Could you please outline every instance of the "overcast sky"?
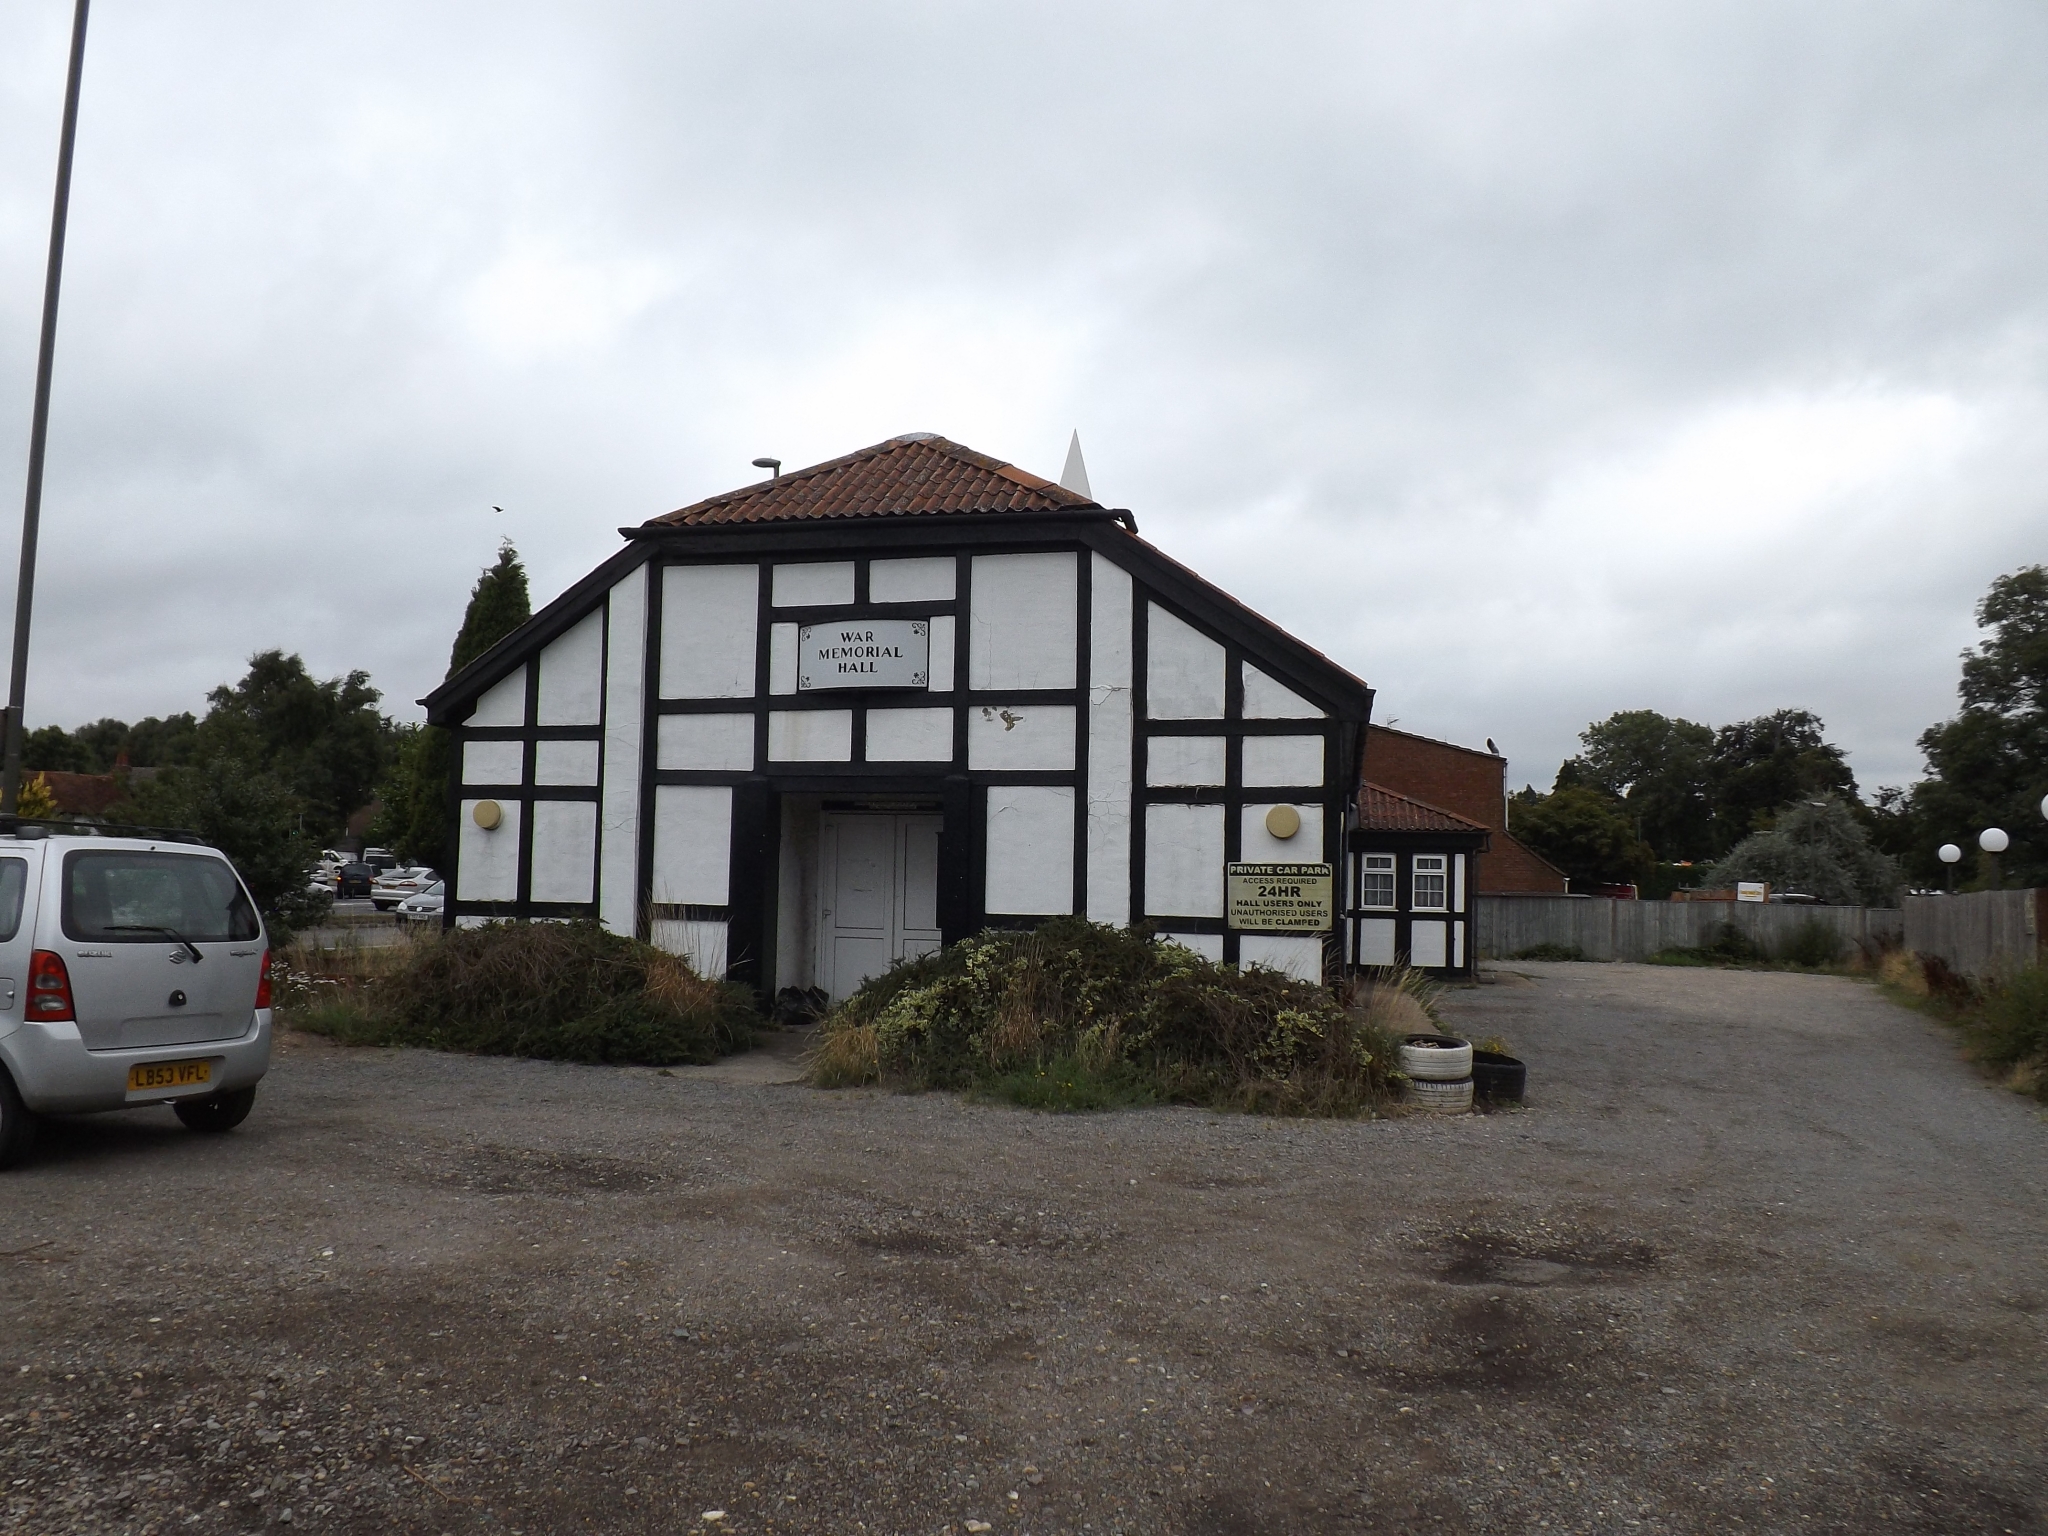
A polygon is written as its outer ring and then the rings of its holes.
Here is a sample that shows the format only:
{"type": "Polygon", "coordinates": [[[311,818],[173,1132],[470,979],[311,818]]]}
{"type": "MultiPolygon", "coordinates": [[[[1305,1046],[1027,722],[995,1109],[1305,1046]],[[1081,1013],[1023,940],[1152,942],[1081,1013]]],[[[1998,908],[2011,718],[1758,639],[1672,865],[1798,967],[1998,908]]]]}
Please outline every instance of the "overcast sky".
{"type": "MultiPolygon", "coordinates": [[[[322,676],[365,667],[400,719],[442,675],[468,590],[504,535],[517,541],[542,602],[618,548],[617,527],[754,479],[757,454],[803,466],[909,430],[934,431],[1053,477],[1078,427],[1098,499],[1134,510],[1146,537],[1367,679],[1380,721],[1508,753],[1514,782],[1545,784],[1588,721],[1645,707],[1716,724],[1792,705],[1820,712],[1867,789],[1918,775],[1917,733],[1949,712],[1974,604],[1995,575],[2048,557],[2048,177],[2048,10],[2035,3],[1794,3],[1024,4],[163,4],[100,0],[90,34],[61,325],[29,710],[31,725],[195,709],[258,648],[296,649],[322,676]]],[[[15,0],[0,13],[0,581],[11,592],[70,4],[15,0]]]]}

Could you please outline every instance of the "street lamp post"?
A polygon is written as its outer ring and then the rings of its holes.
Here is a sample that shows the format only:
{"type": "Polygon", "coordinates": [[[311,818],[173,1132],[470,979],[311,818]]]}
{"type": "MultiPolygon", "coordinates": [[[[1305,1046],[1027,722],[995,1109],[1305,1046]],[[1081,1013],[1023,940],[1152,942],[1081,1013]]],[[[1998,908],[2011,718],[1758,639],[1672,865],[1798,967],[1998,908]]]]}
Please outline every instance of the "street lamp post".
{"type": "Polygon", "coordinates": [[[1981,832],[1978,839],[1979,848],[1987,855],[1991,889],[2002,889],[2002,878],[1997,857],[2009,847],[2008,833],[1994,826],[1981,832]]]}
{"type": "Polygon", "coordinates": [[[1938,856],[1946,867],[1947,883],[1947,893],[1954,894],[1954,877],[1955,867],[1962,857],[1962,849],[1955,843],[1944,843],[1938,850],[1938,856]]]}
{"type": "Polygon", "coordinates": [[[0,756],[0,813],[12,815],[17,809],[23,744],[25,693],[56,325],[89,0],[76,0],[60,141],[32,415],[9,694],[4,719],[4,756],[0,756]]]}

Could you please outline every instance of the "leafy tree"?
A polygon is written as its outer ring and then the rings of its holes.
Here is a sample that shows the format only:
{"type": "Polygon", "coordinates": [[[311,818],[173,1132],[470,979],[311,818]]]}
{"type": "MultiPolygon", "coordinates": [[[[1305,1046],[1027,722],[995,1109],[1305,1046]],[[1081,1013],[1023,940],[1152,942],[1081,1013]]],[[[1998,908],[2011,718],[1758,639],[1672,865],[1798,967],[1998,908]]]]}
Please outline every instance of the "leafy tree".
{"type": "Polygon", "coordinates": [[[1823,721],[1807,710],[1787,709],[1719,729],[1706,765],[1717,851],[1729,849],[1753,831],[1763,829],[1777,810],[1797,802],[1832,796],[1854,804],[1859,792],[1843,751],[1825,740],[1823,721]]]}
{"type": "Polygon", "coordinates": [[[164,719],[149,717],[132,725],[107,717],[72,731],[51,724],[29,733],[24,740],[24,769],[99,774],[114,770],[125,756],[129,766],[146,767],[190,764],[197,752],[197,720],[187,711],[164,719]]]}
{"type": "Polygon", "coordinates": [[[282,775],[269,767],[224,748],[195,766],[168,768],[149,779],[133,781],[128,802],[118,809],[118,819],[191,830],[227,854],[274,929],[288,930],[306,918],[306,876],[321,843],[302,829],[304,802],[282,775]]]}
{"type": "MultiPolygon", "coordinates": [[[[446,869],[452,852],[447,799],[453,764],[453,739],[447,731],[430,725],[407,729],[398,746],[391,774],[380,791],[384,809],[374,830],[383,841],[411,859],[446,869]]],[[[461,670],[532,617],[527,574],[510,539],[501,544],[496,562],[480,573],[451,652],[448,677],[461,670]]]]}
{"type": "Polygon", "coordinates": [[[59,814],[59,809],[53,792],[44,773],[38,772],[26,777],[19,787],[16,808],[18,814],[24,817],[43,819],[54,818],[59,814]]]}
{"type": "Polygon", "coordinates": [[[213,707],[198,729],[203,763],[231,760],[264,764],[303,802],[308,833],[326,842],[341,836],[351,815],[372,799],[390,757],[390,723],[375,708],[381,696],[361,670],[323,682],[313,679],[301,658],[274,650],[252,656],[248,673],[237,685],[216,687],[208,696],[213,707]]]}
{"type": "Polygon", "coordinates": [[[1641,883],[1652,871],[1655,859],[1648,845],[1635,835],[1632,819],[1608,796],[1587,784],[1561,781],[1548,796],[1519,795],[1510,800],[1509,832],[1575,880],[1603,884],[1641,883]]]}
{"type": "Polygon", "coordinates": [[[1586,784],[1620,802],[1661,859],[1686,860],[1707,856],[1713,849],[1713,808],[1709,793],[1707,763],[1716,741],[1712,728],[1682,719],[1673,719],[1651,710],[1620,711],[1580,733],[1584,751],[1561,770],[1558,782],[1586,784]]]}
{"type": "MultiPolygon", "coordinates": [[[[164,767],[190,765],[196,761],[199,753],[198,722],[191,712],[181,712],[164,718],[147,717],[130,727],[123,748],[132,767],[164,767]]],[[[115,766],[115,758],[112,754],[105,759],[108,770],[115,766]]]]}
{"type": "Polygon", "coordinates": [[[1739,881],[1767,881],[1777,890],[1803,893],[1829,904],[1895,905],[1903,882],[1898,865],[1873,847],[1868,830],[1842,799],[1831,796],[1786,807],[1771,828],[1747,836],[1705,875],[1707,886],[1728,887],[1739,881]]]}
{"type": "Polygon", "coordinates": [[[1994,824],[2007,831],[2013,843],[2000,862],[2006,884],[2048,885],[2048,828],[2038,807],[2048,788],[2048,569],[2036,564],[1996,579],[1975,611],[1979,626],[1992,632],[1980,645],[1963,653],[1959,692],[1963,708],[1955,718],[1930,728],[1919,739],[1931,776],[1909,790],[1881,792],[1879,809],[1886,843],[1920,881],[1936,883],[1943,875],[1934,850],[1951,840],[1974,854],[1977,833],[1994,824]]]}

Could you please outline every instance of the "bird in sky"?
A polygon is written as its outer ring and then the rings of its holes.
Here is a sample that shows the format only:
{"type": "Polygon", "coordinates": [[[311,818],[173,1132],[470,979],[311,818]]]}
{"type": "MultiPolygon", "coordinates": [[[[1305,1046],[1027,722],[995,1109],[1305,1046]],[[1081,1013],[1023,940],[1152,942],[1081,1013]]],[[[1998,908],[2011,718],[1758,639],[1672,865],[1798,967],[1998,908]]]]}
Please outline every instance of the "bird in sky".
{"type": "Polygon", "coordinates": [[[1492,738],[1486,738],[1486,745],[1489,753],[1497,756],[1501,755],[1492,738]]]}
{"type": "Polygon", "coordinates": [[[502,513],[504,509],[500,506],[493,505],[493,509],[494,513],[502,513]]]}

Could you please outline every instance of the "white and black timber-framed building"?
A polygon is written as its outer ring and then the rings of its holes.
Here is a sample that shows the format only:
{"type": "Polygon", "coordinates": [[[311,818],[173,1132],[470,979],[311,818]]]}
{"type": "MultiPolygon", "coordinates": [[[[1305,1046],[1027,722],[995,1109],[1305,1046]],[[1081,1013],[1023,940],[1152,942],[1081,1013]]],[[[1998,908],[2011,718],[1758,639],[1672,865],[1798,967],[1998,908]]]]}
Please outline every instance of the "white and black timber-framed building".
{"type": "Polygon", "coordinates": [[[764,991],[818,984],[836,1000],[890,962],[981,931],[1074,912],[1116,926],[1142,919],[1210,958],[1328,980],[1357,960],[1353,869],[1361,748],[1374,694],[1362,681],[1145,543],[1128,513],[933,435],[914,434],[694,504],[623,532],[627,546],[421,702],[456,739],[456,846],[444,921],[591,916],[764,991]],[[1225,869],[1326,866],[1341,902],[1322,932],[1230,926],[1225,869]]]}

